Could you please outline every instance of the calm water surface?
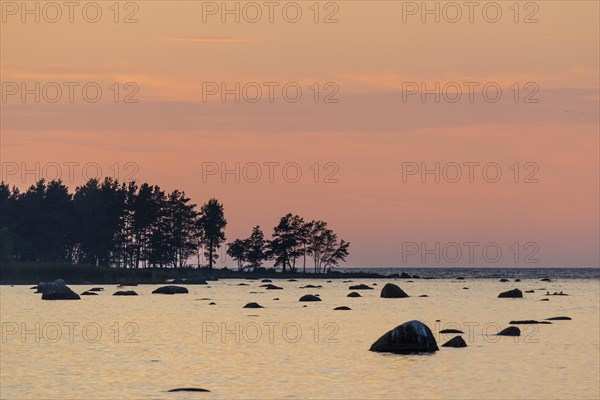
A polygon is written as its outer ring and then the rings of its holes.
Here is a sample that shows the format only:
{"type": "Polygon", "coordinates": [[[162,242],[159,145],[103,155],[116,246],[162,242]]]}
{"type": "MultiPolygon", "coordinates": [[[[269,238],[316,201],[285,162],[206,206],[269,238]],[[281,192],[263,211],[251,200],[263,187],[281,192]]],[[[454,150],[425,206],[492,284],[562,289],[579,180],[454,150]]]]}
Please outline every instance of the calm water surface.
{"type": "MultiPolygon", "coordinates": [[[[169,296],[150,294],[158,285],[147,285],[131,288],[140,294],[136,297],[114,297],[115,285],[106,285],[100,296],[83,296],[81,301],[43,301],[26,286],[3,286],[0,291],[2,328],[1,369],[1,399],[183,399],[250,398],[255,399],[308,398],[359,399],[496,399],[500,398],[591,399],[600,398],[600,286],[597,279],[568,279],[547,283],[531,278],[518,283],[501,283],[494,279],[442,280],[387,280],[369,279],[351,283],[376,284],[374,291],[362,291],[363,298],[347,298],[349,282],[320,280],[272,281],[285,290],[263,290],[260,281],[224,280],[205,286],[188,284],[189,294],[169,296]],[[437,333],[447,326],[462,329],[469,347],[461,349],[444,348],[432,355],[399,355],[370,353],[368,347],[388,330],[408,320],[419,319],[433,330],[439,345],[453,336],[437,333]],[[551,325],[521,326],[523,335],[517,339],[492,335],[515,319],[541,319],[562,315],[572,317],[573,321],[556,321],[551,325]],[[386,282],[396,282],[412,297],[407,299],[379,299],[379,291],[386,282]],[[514,288],[536,291],[522,299],[497,299],[498,292],[514,288]],[[195,387],[210,389],[211,393],[166,393],[170,388],[195,387]],[[318,292],[323,302],[299,303],[300,295],[318,292]],[[540,302],[546,292],[563,291],[570,296],[550,296],[548,302],[540,302]],[[266,309],[242,309],[251,300],[262,304],[266,309]],[[348,305],[352,311],[333,311],[334,306],[348,305]],[[299,289],[306,284],[323,285],[320,289],[299,289]]],[[[92,286],[71,286],[80,293],[92,286]]]]}

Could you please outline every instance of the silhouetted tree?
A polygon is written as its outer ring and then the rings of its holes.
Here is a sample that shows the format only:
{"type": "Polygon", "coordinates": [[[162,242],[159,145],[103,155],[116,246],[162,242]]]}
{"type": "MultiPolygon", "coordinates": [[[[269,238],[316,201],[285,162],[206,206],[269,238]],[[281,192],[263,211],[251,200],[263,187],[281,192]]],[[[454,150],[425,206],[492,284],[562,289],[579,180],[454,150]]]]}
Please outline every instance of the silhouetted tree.
{"type": "Polygon", "coordinates": [[[200,225],[202,229],[202,243],[205,249],[205,255],[208,259],[208,267],[212,270],[214,262],[218,257],[217,251],[226,239],[224,229],[227,224],[224,214],[223,206],[215,199],[210,199],[207,203],[202,206],[200,220],[200,225]]]}
{"type": "Polygon", "coordinates": [[[238,270],[243,270],[243,264],[246,260],[246,245],[245,240],[237,239],[227,245],[227,254],[233,259],[237,261],[238,266],[238,270]]]}
{"type": "Polygon", "coordinates": [[[249,238],[244,240],[245,254],[245,258],[251,268],[255,270],[261,267],[264,261],[268,259],[268,253],[267,255],[268,246],[268,242],[265,240],[264,235],[259,226],[255,226],[249,238]]]}

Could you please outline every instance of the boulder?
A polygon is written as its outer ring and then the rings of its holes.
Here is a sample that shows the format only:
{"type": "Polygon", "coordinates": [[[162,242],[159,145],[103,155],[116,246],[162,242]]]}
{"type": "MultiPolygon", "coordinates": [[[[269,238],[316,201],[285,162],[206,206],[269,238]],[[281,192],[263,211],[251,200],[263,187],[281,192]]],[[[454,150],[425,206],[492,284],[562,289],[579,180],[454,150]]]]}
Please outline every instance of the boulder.
{"type": "Polygon", "coordinates": [[[506,282],[510,282],[508,281],[510,280],[503,278],[499,280],[501,281],[499,282],[504,282],[502,283],[506,282]]]}
{"type": "Polygon", "coordinates": [[[300,287],[300,289],[315,288],[322,288],[322,285],[314,285],[310,284],[305,286],[300,287]]]}
{"type": "Polygon", "coordinates": [[[104,291],[104,288],[100,287],[94,287],[90,289],[87,291],[94,292],[104,291]]]}
{"type": "Polygon", "coordinates": [[[59,279],[53,282],[41,282],[38,285],[38,293],[41,289],[42,296],[42,300],[79,300],[80,296],[68,287],[62,279],[59,279]]]}
{"type": "Polygon", "coordinates": [[[138,294],[134,291],[118,291],[114,293],[113,296],[137,296],[138,294]]]}
{"type": "Polygon", "coordinates": [[[298,300],[301,302],[307,302],[322,301],[319,297],[315,296],[315,295],[308,294],[303,296],[298,300]]]}
{"type": "Polygon", "coordinates": [[[177,388],[175,389],[171,389],[167,392],[209,392],[211,391],[206,389],[200,388],[177,388]]]}
{"type": "Polygon", "coordinates": [[[387,283],[382,289],[380,297],[383,298],[407,298],[409,297],[400,287],[396,285],[391,283],[387,283]]]}
{"type": "Polygon", "coordinates": [[[533,290],[529,290],[525,291],[525,293],[535,293],[535,291],[533,290]]]}
{"type": "Polygon", "coordinates": [[[297,282],[297,280],[295,279],[288,279],[288,282],[297,282]]]}
{"type": "Polygon", "coordinates": [[[413,320],[400,325],[386,333],[381,337],[371,346],[370,351],[379,352],[387,352],[399,354],[430,353],[440,350],[431,331],[426,325],[419,321],[413,320]]]}
{"type": "Polygon", "coordinates": [[[540,280],[543,282],[551,282],[551,279],[549,278],[544,278],[540,280]]]}
{"type": "Polygon", "coordinates": [[[99,295],[95,292],[87,291],[83,291],[85,292],[81,293],[81,296],[85,296],[96,295],[96,296],[99,295]]]}
{"type": "Polygon", "coordinates": [[[188,289],[184,287],[178,286],[168,285],[170,286],[165,286],[158,288],[151,293],[156,294],[166,294],[170,295],[175,294],[182,294],[189,293],[188,289]]]}
{"type": "Polygon", "coordinates": [[[428,295],[425,294],[423,295],[418,296],[422,298],[430,297],[428,295]]]}
{"type": "Polygon", "coordinates": [[[215,302],[211,302],[207,305],[216,305],[216,303],[215,302]]]}
{"type": "Polygon", "coordinates": [[[498,298],[521,298],[523,297],[523,293],[518,289],[515,289],[500,293],[498,296],[498,298]]]}
{"type": "Polygon", "coordinates": [[[252,303],[248,303],[242,308],[252,308],[256,309],[260,308],[264,308],[264,307],[255,302],[250,302],[252,303]]]}
{"type": "Polygon", "coordinates": [[[497,333],[497,335],[502,336],[520,336],[521,332],[519,328],[514,326],[511,326],[497,333]]]}
{"type": "Polygon", "coordinates": [[[369,285],[362,284],[357,285],[349,286],[349,290],[373,290],[373,288],[368,286],[369,285]]]}
{"type": "Polygon", "coordinates": [[[260,283],[272,283],[272,280],[270,279],[264,279],[260,281],[262,282],[260,283]]]}
{"type": "Polygon", "coordinates": [[[552,317],[544,319],[547,321],[569,320],[572,320],[572,318],[567,316],[556,316],[558,317],[552,317]]]}
{"type": "Polygon", "coordinates": [[[467,345],[463,338],[460,336],[455,336],[455,337],[451,339],[442,345],[442,347],[462,348],[467,347],[467,345]]]}
{"type": "Polygon", "coordinates": [[[351,310],[351,308],[346,306],[341,306],[334,308],[334,310],[351,310]]]}
{"type": "Polygon", "coordinates": [[[347,297],[363,297],[359,294],[361,293],[356,292],[352,292],[348,294],[347,297]]]}
{"type": "Polygon", "coordinates": [[[545,299],[541,299],[540,301],[549,301],[549,299],[547,298],[543,298],[545,299]]]}

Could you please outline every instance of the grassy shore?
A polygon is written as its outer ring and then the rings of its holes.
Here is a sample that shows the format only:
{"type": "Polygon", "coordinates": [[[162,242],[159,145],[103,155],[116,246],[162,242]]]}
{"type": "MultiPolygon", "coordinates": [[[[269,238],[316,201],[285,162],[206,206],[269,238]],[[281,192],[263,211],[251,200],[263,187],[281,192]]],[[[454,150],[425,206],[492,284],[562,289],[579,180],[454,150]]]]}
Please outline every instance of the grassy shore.
{"type": "Polygon", "coordinates": [[[69,284],[83,284],[87,283],[110,284],[124,283],[155,284],[165,283],[169,279],[183,278],[188,279],[192,278],[209,280],[224,279],[261,279],[265,278],[278,279],[322,279],[381,278],[385,276],[374,273],[344,273],[337,271],[333,271],[326,274],[302,273],[303,272],[288,273],[276,272],[271,269],[263,269],[256,271],[241,271],[225,269],[191,268],[176,269],[172,268],[152,268],[132,269],[99,267],[91,265],[20,263],[0,264],[0,284],[4,285],[13,284],[25,284],[32,285],[42,281],[52,281],[56,279],[63,279],[69,284]]]}

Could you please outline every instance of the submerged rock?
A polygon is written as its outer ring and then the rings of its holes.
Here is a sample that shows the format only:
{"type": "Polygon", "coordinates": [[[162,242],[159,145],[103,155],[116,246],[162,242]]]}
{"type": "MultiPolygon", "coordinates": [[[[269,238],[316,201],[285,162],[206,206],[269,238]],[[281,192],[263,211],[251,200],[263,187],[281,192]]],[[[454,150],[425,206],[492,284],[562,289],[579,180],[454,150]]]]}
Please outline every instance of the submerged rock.
{"type": "Polygon", "coordinates": [[[467,347],[467,345],[463,338],[460,336],[455,336],[455,337],[451,339],[442,345],[442,347],[462,348],[467,347]]]}
{"type": "Polygon", "coordinates": [[[272,283],[272,280],[270,279],[264,279],[260,281],[262,282],[260,283],[272,283]]]}
{"type": "Polygon", "coordinates": [[[551,322],[544,321],[530,320],[513,320],[515,321],[510,321],[509,324],[514,325],[524,324],[528,325],[535,324],[551,324],[551,322]]]}
{"type": "Polygon", "coordinates": [[[168,285],[170,286],[165,286],[158,288],[151,293],[156,294],[166,294],[170,295],[175,294],[182,294],[189,293],[188,289],[184,287],[178,286],[168,285]]]}
{"type": "Polygon", "coordinates": [[[118,291],[114,293],[113,296],[137,296],[138,294],[134,291],[118,291]]]}
{"type": "Polygon", "coordinates": [[[510,282],[508,281],[510,280],[503,278],[498,281],[505,283],[506,282],[510,282]]]}
{"type": "Polygon", "coordinates": [[[540,301],[549,301],[549,299],[547,298],[543,298],[545,299],[541,299],[540,301]]]}
{"type": "Polygon", "coordinates": [[[497,335],[502,336],[520,336],[521,332],[519,328],[514,326],[511,326],[497,333],[497,335]]]}
{"type": "Polygon", "coordinates": [[[523,293],[518,289],[515,289],[500,293],[498,296],[498,298],[521,298],[523,297],[523,293]]]}
{"type": "Polygon", "coordinates": [[[211,302],[207,305],[216,305],[216,303],[215,302],[211,302]]]}
{"type": "Polygon", "coordinates": [[[431,331],[426,325],[419,321],[413,320],[400,325],[386,333],[381,337],[371,346],[370,351],[379,352],[387,352],[399,354],[430,353],[440,350],[431,331]]]}
{"type": "Polygon", "coordinates": [[[176,389],[171,389],[167,392],[209,392],[211,391],[206,389],[200,388],[174,388],[176,389]]]}
{"type": "Polygon", "coordinates": [[[351,310],[351,308],[346,306],[341,306],[334,308],[334,310],[351,310]]]}
{"type": "Polygon", "coordinates": [[[303,296],[298,300],[301,302],[307,302],[322,301],[319,297],[315,295],[308,294],[303,296]]]}
{"type": "Polygon", "coordinates": [[[544,278],[540,280],[543,282],[552,282],[550,278],[544,278]]]}
{"type": "Polygon", "coordinates": [[[96,292],[104,291],[104,288],[100,287],[94,287],[90,289],[87,291],[96,292]]]}
{"type": "Polygon", "coordinates": [[[98,294],[99,293],[88,291],[84,291],[84,292],[80,294],[83,296],[88,296],[92,295],[93,296],[97,296],[98,294]]]}
{"type": "Polygon", "coordinates": [[[535,291],[533,290],[529,290],[525,291],[525,293],[535,293],[535,291]]]}
{"type": "Polygon", "coordinates": [[[259,304],[255,302],[250,302],[252,303],[248,303],[242,308],[252,308],[256,309],[261,308],[265,308],[259,304]]]}
{"type": "Polygon", "coordinates": [[[362,284],[357,285],[349,286],[349,290],[373,290],[373,288],[368,286],[369,285],[362,284]]]}
{"type": "Polygon", "coordinates": [[[352,292],[348,294],[347,297],[361,297],[363,296],[359,293],[355,292],[352,292]]]}
{"type": "Polygon", "coordinates": [[[409,297],[400,287],[396,285],[391,283],[387,283],[382,289],[380,297],[383,298],[407,298],[409,297]]]}
{"type": "Polygon", "coordinates": [[[439,333],[446,334],[463,334],[464,332],[460,330],[456,329],[444,329],[439,332],[439,333]]]}
{"type": "Polygon", "coordinates": [[[269,284],[265,285],[261,285],[261,287],[263,287],[267,290],[282,290],[283,288],[272,284],[269,284]]]}
{"type": "Polygon", "coordinates": [[[544,319],[547,321],[551,321],[568,320],[572,320],[572,318],[567,316],[558,316],[556,317],[552,317],[544,319]]]}
{"type": "Polygon", "coordinates": [[[310,284],[305,286],[300,287],[300,289],[315,288],[322,288],[322,285],[314,285],[310,284]]]}

